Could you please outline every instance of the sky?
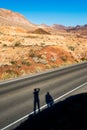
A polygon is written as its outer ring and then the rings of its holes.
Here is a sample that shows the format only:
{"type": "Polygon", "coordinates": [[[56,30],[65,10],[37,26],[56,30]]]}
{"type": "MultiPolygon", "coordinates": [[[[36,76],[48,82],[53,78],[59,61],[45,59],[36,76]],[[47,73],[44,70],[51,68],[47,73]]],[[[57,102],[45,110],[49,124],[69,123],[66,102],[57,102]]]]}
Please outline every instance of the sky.
{"type": "Polygon", "coordinates": [[[0,0],[0,8],[3,8],[14,11],[15,12],[21,13],[23,15],[31,22],[35,24],[45,24],[50,25],[55,24],[59,24],[67,26],[71,26],[82,25],[87,24],[87,0],[0,0]]]}

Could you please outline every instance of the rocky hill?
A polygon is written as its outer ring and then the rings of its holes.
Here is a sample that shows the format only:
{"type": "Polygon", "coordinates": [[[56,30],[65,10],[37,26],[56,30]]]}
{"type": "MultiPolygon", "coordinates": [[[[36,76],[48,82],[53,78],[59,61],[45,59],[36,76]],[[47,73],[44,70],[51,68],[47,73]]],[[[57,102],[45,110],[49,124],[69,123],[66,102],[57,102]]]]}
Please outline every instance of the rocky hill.
{"type": "Polygon", "coordinates": [[[51,27],[54,29],[59,30],[66,30],[68,28],[65,26],[57,24],[53,24],[51,27]]]}
{"type": "Polygon", "coordinates": [[[31,33],[38,34],[50,34],[50,33],[41,28],[39,28],[34,31],[31,33]]]}
{"type": "Polygon", "coordinates": [[[51,27],[46,24],[41,24],[37,26],[39,27],[37,28],[49,28],[51,27]]]}
{"type": "Polygon", "coordinates": [[[68,27],[67,30],[67,31],[71,32],[75,32],[73,33],[78,32],[80,33],[86,31],[87,33],[87,24],[86,24],[82,26],[80,25],[78,25],[69,29],[68,27]]]}
{"type": "Polygon", "coordinates": [[[0,8],[0,25],[3,26],[13,26],[22,27],[26,29],[29,28],[27,29],[32,28],[36,27],[36,25],[31,23],[31,22],[27,20],[24,16],[18,13],[14,12],[13,11],[0,8]]]}

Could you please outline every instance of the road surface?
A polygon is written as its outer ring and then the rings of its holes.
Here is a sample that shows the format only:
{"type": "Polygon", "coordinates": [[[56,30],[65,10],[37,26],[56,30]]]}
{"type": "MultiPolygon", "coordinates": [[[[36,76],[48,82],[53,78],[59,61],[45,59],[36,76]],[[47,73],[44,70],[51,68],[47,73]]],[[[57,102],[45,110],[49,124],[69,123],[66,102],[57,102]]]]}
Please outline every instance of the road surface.
{"type": "MultiPolygon", "coordinates": [[[[60,100],[62,99],[58,97],[66,98],[68,94],[69,96],[75,93],[75,91],[78,93],[83,92],[87,92],[87,62],[86,62],[66,67],[61,67],[63,68],[51,70],[43,73],[37,74],[30,76],[23,77],[16,79],[0,82],[0,129],[3,130],[4,130],[4,127],[7,126],[12,123],[30,113],[33,111],[33,89],[37,87],[40,88],[40,96],[39,94],[40,100],[40,106],[42,106],[46,104],[45,101],[45,95],[48,91],[52,95],[53,99],[56,99],[60,100]],[[78,90],[77,92],[75,89],[77,88],[78,90]],[[84,86],[84,90],[83,88],[84,86]],[[79,87],[80,86],[82,87],[79,87]]],[[[9,126],[8,130],[12,129],[9,126]]]]}

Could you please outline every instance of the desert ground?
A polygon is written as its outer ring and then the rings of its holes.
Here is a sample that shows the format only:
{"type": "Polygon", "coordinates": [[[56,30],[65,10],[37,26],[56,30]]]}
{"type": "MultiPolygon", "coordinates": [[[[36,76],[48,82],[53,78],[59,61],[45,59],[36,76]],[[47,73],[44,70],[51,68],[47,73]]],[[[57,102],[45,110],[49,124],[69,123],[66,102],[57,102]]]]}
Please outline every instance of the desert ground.
{"type": "Polygon", "coordinates": [[[26,75],[27,74],[29,74],[41,72],[48,69],[56,68],[80,62],[86,61],[87,59],[87,39],[86,35],[82,34],[82,36],[80,32],[69,32],[65,30],[50,30],[48,34],[46,33],[42,33],[45,32],[45,31],[41,29],[37,29],[36,31],[30,32],[25,29],[19,27],[5,26],[0,26],[0,80],[4,80],[6,79],[13,78],[26,75]]]}

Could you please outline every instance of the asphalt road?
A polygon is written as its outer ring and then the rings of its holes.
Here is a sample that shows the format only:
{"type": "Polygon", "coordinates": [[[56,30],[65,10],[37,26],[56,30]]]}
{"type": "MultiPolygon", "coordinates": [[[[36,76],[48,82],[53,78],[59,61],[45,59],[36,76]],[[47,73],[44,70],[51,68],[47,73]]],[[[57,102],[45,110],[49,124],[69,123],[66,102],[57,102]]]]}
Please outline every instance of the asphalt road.
{"type": "MultiPolygon", "coordinates": [[[[1,129],[8,125],[24,116],[33,111],[33,89],[37,87],[40,88],[40,106],[42,106],[46,104],[45,101],[45,95],[47,91],[49,91],[53,98],[54,99],[55,99],[65,94],[79,86],[87,82],[87,62],[79,64],[70,66],[52,70],[38,74],[37,74],[30,76],[22,77],[17,79],[5,81],[6,82],[0,82],[0,129],[1,129]]],[[[86,85],[84,91],[87,91],[86,85]]],[[[72,95],[74,93],[73,91],[72,95]]],[[[80,93],[80,90],[79,91],[80,93]]]]}

